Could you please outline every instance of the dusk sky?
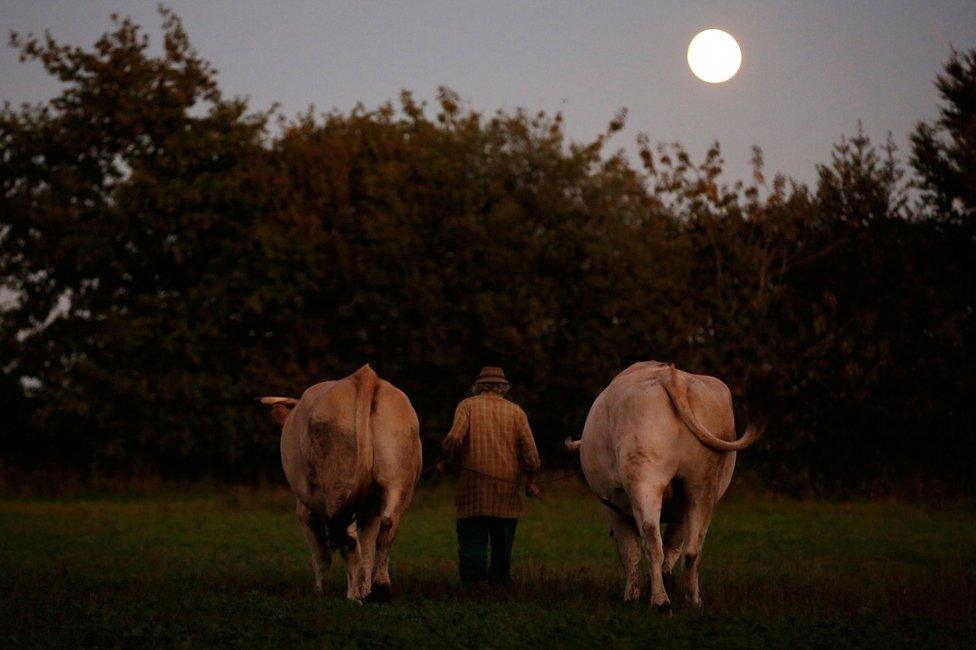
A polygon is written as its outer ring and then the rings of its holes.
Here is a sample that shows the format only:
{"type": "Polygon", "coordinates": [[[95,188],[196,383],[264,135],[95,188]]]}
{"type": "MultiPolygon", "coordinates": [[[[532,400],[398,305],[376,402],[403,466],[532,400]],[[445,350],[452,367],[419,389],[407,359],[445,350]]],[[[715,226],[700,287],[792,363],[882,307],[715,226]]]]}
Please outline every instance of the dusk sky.
{"type": "MultiPolygon", "coordinates": [[[[372,108],[409,88],[420,99],[432,99],[439,84],[453,87],[472,108],[483,111],[524,106],[530,110],[563,111],[571,138],[585,140],[597,135],[622,106],[630,110],[627,128],[611,145],[631,149],[637,132],[647,132],[653,141],[681,141],[698,157],[713,139],[722,142],[729,178],[748,178],[751,145],[764,148],[768,172],[779,171],[807,182],[815,179],[815,163],[829,161],[831,143],[856,130],[859,118],[870,136],[880,142],[890,130],[903,153],[915,121],[936,115],[937,95],[932,82],[953,47],[962,50],[976,46],[976,1],[734,2],[174,2],[166,3],[182,17],[193,44],[218,69],[221,88],[228,94],[249,96],[255,110],[277,101],[289,116],[314,104],[319,110],[348,110],[360,101],[372,108]],[[736,77],[713,86],[694,78],[685,59],[690,38],[710,26],[732,33],[742,48],[743,63],[736,77]]],[[[59,41],[87,46],[111,27],[110,13],[130,14],[156,38],[161,28],[155,2],[4,2],[0,3],[0,22],[7,31],[39,33],[48,28],[59,41]]],[[[51,98],[59,86],[35,63],[19,64],[15,50],[4,48],[0,61],[0,98],[13,103],[51,98]]]]}

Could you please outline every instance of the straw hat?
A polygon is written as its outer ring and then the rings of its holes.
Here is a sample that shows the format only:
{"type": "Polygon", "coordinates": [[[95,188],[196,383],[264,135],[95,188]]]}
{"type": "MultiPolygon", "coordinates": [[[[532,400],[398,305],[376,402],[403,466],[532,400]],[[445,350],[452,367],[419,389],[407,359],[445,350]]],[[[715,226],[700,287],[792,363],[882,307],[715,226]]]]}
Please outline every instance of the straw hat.
{"type": "Polygon", "coordinates": [[[502,384],[508,386],[510,386],[501,367],[487,366],[482,368],[478,376],[475,381],[475,384],[502,384]]]}

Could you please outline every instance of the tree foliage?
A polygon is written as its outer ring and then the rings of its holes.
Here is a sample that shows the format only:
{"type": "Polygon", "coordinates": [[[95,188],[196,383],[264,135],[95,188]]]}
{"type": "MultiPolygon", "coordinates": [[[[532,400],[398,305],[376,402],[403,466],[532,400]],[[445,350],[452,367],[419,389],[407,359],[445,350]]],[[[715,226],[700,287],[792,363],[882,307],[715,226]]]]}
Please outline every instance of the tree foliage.
{"type": "Polygon", "coordinates": [[[939,110],[939,118],[933,123],[919,122],[912,136],[913,153],[912,163],[918,175],[918,184],[931,217],[967,222],[971,225],[976,212],[976,49],[961,53],[954,51],[935,83],[942,101],[939,110]]]}
{"type": "Polygon", "coordinates": [[[684,148],[639,141],[641,168],[605,147],[627,118],[621,112],[592,143],[568,142],[561,114],[474,111],[444,87],[431,107],[404,92],[397,104],[272,120],[273,112],[252,113],[244,100],[224,98],[211,67],[195,53],[177,16],[163,10],[164,52],[152,56],[141,29],[124,17],[90,50],[62,45],[52,38],[12,37],[24,60],[38,61],[64,84],[60,95],[46,104],[0,111],[2,207],[0,281],[16,298],[0,315],[4,398],[3,455],[18,468],[59,464],[91,471],[250,478],[276,472],[276,434],[250,398],[261,393],[298,393],[313,382],[344,375],[367,361],[412,397],[429,443],[446,432],[452,410],[481,365],[503,365],[515,384],[513,396],[527,408],[544,451],[580,429],[591,401],[615,373],[635,360],[658,359],[724,378],[734,391],[741,419],[768,418],[770,434],[742,462],[771,484],[788,489],[863,490],[937,477],[971,490],[973,357],[973,248],[969,188],[974,168],[965,136],[973,123],[973,54],[954,54],[938,84],[947,103],[937,126],[918,126],[912,158],[925,203],[912,207],[894,146],[875,147],[861,131],[838,144],[813,189],[776,175],[768,183],[758,149],[751,183],[724,184],[718,143],[695,165],[684,148]]]}
{"type": "Polygon", "coordinates": [[[12,37],[25,59],[38,61],[64,84],[63,92],[46,105],[4,109],[0,117],[4,234],[0,268],[5,285],[18,295],[17,307],[4,314],[4,329],[18,339],[4,370],[40,383],[31,393],[35,408],[24,444],[68,458],[89,459],[111,466],[134,461],[197,470],[238,461],[241,437],[253,436],[253,419],[241,417],[226,403],[244,395],[239,382],[247,358],[228,349],[245,350],[255,324],[249,309],[262,274],[254,259],[267,244],[257,236],[264,198],[252,167],[264,158],[265,115],[247,116],[244,101],[223,99],[210,66],[193,51],[178,18],[164,10],[165,46],[162,56],[149,56],[147,38],[129,19],[116,19],[116,30],[97,41],[92,52],[59,44],[49,35],[44,39],[12,37]]]}

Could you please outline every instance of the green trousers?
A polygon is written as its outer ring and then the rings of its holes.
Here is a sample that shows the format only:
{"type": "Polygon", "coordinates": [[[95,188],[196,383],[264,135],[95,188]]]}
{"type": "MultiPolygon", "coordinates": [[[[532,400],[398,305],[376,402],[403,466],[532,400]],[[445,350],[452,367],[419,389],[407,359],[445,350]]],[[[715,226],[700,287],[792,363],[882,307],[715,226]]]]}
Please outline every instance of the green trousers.
{"type": "Polygon", "coordinates": [[[511,581],[510,574],[512,547],[518,520],[514,518],[476,516],[458,519],[456,523],[460,579],[463,584],[471,584],[487,581],[491,584],[507,586],[511,581]],[[488,553],[489,542],[491,549],[489,566],[488,553]]]}

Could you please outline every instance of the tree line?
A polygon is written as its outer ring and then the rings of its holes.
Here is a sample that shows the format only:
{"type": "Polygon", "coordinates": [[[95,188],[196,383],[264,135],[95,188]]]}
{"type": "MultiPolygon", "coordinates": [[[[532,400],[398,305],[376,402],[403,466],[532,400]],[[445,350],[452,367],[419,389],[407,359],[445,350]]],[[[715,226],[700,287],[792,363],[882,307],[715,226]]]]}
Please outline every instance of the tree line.
{"type": "Polygon", "coordinates": [[[13,34],[11,44],[63,84],[50,102],[0,110],[0,281],[8,296],[0,310],[0,471],[200,477],[240,480],[277,476],[277,433],[253,398],[260,394],[298,394],[311,383],[348,374],[365,362],[409,394],[420,415],[428,459],[480,366],[502,365],[515,385],[511,396],[528,411],[544,456],[557,463],[559,441],[580,431],[590,402],[615,374],[635,360],[657,359],[724,379],[734,391],[739,421],[762,417],[769,433],[740,463],[774,489],[845,494],[930,489],[972,492],[976,235],[976,51],[952,52],[938,79],[939,118],[914,130],[907,164],[890,143],[874,144],[861,130],[837,143],[812,187],[765,171],[758,148],[750,181],[726,183],[718,143],[698,163],[679,145],[660,146],[641,136],[638,162],[607,149],[627,117],[623,111],[591,142],[568,141],[560,114],[474,111],[445,87],[430,105],[405,91],[396,103],[287,118],[222,94],[213,68],[195,52],[178,17],[163,9],[164,50],[152,55],[146,33],[125,17],[89,49],[13,34]]]}

